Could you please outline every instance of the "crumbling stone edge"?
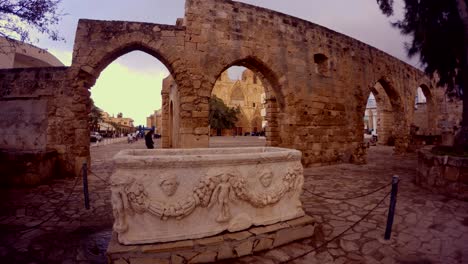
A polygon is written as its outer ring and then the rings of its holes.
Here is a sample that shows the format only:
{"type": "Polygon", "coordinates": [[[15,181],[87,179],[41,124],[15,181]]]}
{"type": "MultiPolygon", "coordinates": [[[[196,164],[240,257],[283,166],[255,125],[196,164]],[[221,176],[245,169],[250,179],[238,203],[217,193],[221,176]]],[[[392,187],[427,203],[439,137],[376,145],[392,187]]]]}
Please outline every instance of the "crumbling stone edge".
{"type": "Polygon", "coordinates": [[[313,236],[315,231],[316,223],[313,217],[307,215],[299,218],[266,226],[256,227],[252,227],[248,230],[232,233],[227,232],[215,236],[199,239],[178,241],[174,242],[126,246],[119,243],[115,232],[113,234],[107,250],[108,263],[113,264],[160,263],[170,263],[174,264],[183,263],[207,263],[225,259],[235,258],[253,254],[253,253],[271,249],[291,242],[313,236]]]}
{"type": "Polygon", "coordinates": [[[443,155],[436,155],[430,152],[432,147],[426,147],[418,151],[418,164],[417,173],[415,180],[416,185],[420,186],[434,193],[441,194],[446,196],[452,198],[468,201],[468,157],[459,157],[443,155]]]}

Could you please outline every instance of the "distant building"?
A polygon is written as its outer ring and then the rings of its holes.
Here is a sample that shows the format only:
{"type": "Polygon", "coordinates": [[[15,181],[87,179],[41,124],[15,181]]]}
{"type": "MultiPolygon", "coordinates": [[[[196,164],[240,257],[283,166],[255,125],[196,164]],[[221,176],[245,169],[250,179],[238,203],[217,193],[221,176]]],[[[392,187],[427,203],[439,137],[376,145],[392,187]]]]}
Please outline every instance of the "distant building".
{"type": "Polygon", "coordinates": [[[211,132],[212,135],[243,135],[247,133],[258,132],[263,131],[266,125],[265,116],[266,116],[264,87],[259,78],[250,70],[246,69],[242,74],[241,80],[231,80],[228,75],[227,71],[223,72],[213,88],[212,94],[223,100],[226,105],[230,107],[240,107],[241,112],[238,116],[238,121],[234,130],[215,131],[214,128],[211,132]]]}
{"type": "Polygon", "coordinates": [[[377,135],[378,118],[377,105],[376,100],[372,93],[371,92],[371,96],[369,96],[366,107],[365,111],[364,120],[364,129],[367,131],[371,132],[372,135],[377,135]]]}
{"type": "Polygon", "coordinates": [[[45,50],[41,49],[29,44],[21,43],[21,42],[12,40],[10,41],[0,36],[0,69],[19,68],[44,67],[59,67],[65,65],[61,62],[54,56],[45,50]]]}
{"type": "MultiPolygon", "coordinates": [[[[431,133],[429,127],[427,99],[422,90],[420,86],[416,91],[414,108],[415,108],[414,114],[413,125],[418,128],[415,134],[421,134],[430,135],[431,133]]],[[[364,129],[370,132],[374,135],[378,134],[377,133],[378,127],[382,125],[382,119],[387,118],[388,120],[388,115],[386,118],[381,112],[379,117],[379,112],[377,104],[376,99],[372,93],[371,93],[368,99],[365,112],[364,119],[364,129]]],[[[380,109],[382,112],[386,112],[384,110],[380,109]]]]}
{"type": "Polygon", "coordinates": [[[134,120],[130,118],[126,118],[122,117],[122,118],[110,116],[107,112],[103,112],[102,115],[103,120],[99,125],[99,130],[104,133],[111,132],[121,133],[125,134],[130,133],[135,131],[134,124],[134,120]],[[118,128],[115,127],[116,124],[118,128]]]}
{"type": "Polygon", "coordinates": [[[162,111],[160,108],[159,110],[155,110],[153,114],[148,117],[147,118],[147,122],[146,126],[149,128],[155,127],[155,133],[160,134],[161,134],[162,130],[162,111]]]}

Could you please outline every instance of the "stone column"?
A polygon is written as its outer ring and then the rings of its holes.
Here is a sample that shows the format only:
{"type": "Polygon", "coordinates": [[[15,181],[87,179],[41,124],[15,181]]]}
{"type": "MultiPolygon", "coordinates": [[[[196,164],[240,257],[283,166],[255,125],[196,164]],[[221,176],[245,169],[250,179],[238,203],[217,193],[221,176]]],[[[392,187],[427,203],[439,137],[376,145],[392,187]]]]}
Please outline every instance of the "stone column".
{"type": "Polygon", "coordinates": [[[179,117],[178,142],[178,148],[209,148],[209,105],[208,103],[209,97],[203,96],[193,96],[181,95],[180,99],[181,105],[179,117]]]}
{"type": "Polygon", "coordinates": [[[279,145],[281,141],[279,133],[279,124],[278,120],[279,116],[279,112],[278,105],[276,99],[272,98],[267,99],[266,107],[267,105],[266,112],[266,119],[268,122],[266,129],[266,145],[269,146],[277,146],[279,145]]]}
{"type": "Polygon", "coordinates": [[[167,92],[163,92],[161,93],[162,97],[162,118],[161,139],[161,147],[164,148],[170,148],[169,135],[169,99],[169,93],[167,92]]]}
{"type": "Polygon", "coordinates": [[[372,133],[374,136],[377,132],[377,111],[375,110],[371,110],[372,122],[373,129],[372,133]]]}

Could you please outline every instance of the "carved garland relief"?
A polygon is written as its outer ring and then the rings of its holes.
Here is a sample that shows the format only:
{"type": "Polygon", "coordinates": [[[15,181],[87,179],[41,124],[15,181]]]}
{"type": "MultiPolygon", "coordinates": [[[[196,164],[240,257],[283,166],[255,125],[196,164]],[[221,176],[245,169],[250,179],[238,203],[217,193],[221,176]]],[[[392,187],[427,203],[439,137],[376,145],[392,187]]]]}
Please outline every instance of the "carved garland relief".
{"type": "MultiPolygon", "coordinates": [[[[124,218],[124,210],[132,215],[133,213],[142,214],[147,212],[163,220],[174,218],[179,220],[189,215],[198,207],[202,207],[211,209],[216,205],[219,210],[216,220],[218,223],[228,222],[232,217],[230,210],[230,203],[239,200],[244,201],[257,208],[262,208],[277,203],[288,193],[295,193],[292,191],[302,189],[303,182],[302,171],[302,167],[299,163],[289,167],[286,174],[282,178],[279,184],[272,185],[274,178],[274,173],[267,167],[260,169],[261,173],[258,178],[259,184],[263,187],[264,191],[253,191],[248,189],[246,176],[242,176],[238,170],[234,169],[225,169],[220,172],[213,173],[209,172],[202,178],[192,192],[179,202],[170,204],[162,201],[154,201],[150,199],[144,185],[134,179],[126,184],[113,184],[112,199],[114,216],[115,220],[114,225],[114,229],[120,233],[127,231],[128,227],[124,218]]],[[[172,175],[162,176],[159,185],[162,193],[169,197],[174,195],[177,191],[179,183],[176,176],[172,175]]]]}

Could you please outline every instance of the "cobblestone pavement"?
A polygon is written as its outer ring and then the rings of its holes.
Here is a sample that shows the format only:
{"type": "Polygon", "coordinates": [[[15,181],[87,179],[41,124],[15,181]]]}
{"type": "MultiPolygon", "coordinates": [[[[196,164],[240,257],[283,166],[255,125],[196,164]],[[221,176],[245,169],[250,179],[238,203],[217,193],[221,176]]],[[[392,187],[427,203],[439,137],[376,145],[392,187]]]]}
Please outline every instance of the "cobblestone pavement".
{"type": "MultiPolygon", "coordinates": [[[[371,147],[369,154],[369,164],[361,166],[344,164],[306,169],[303,201],[307,214],[314,216],[319,224],[315,238],[302,240],[258,255],[228,261],[224,263],[445,263],[468,263],[468,202],[459,201],[432,194],[414,185],[416,155],[394,156],[390,147],[371,147]],[[341,201],[321,198],[315,195],[343,198],[365,194],[389,183],[393,174],[398,174],[402,180],[400,184],[392,239],[387,243],[382,241],[385,226],[389,197],[367,217],[337,239],[302,257],[294,260],[341,233],[357,222],[381,201],[389,191],[390,186],[366,197],[341,201]]],[[[59,179],[34,188],[1,190],[0,197],[0,263],[105,263],[105,252],[111,233],[112,217],[109,186],[106,182],[111,172],[111,157],[120,150],[127,148],[146,148],[141,140],[132,144],[123,143],[92,148],[92,173],[89,178],[91,210],[84,209],[82,181],[73,179],[59,179]]],[[[262,145],[264,141],[239,136],[238,138],[215,138],[212,142],[213,147],[245,145],[244,141],[253,141],[255,145],[262,145]]]]}

